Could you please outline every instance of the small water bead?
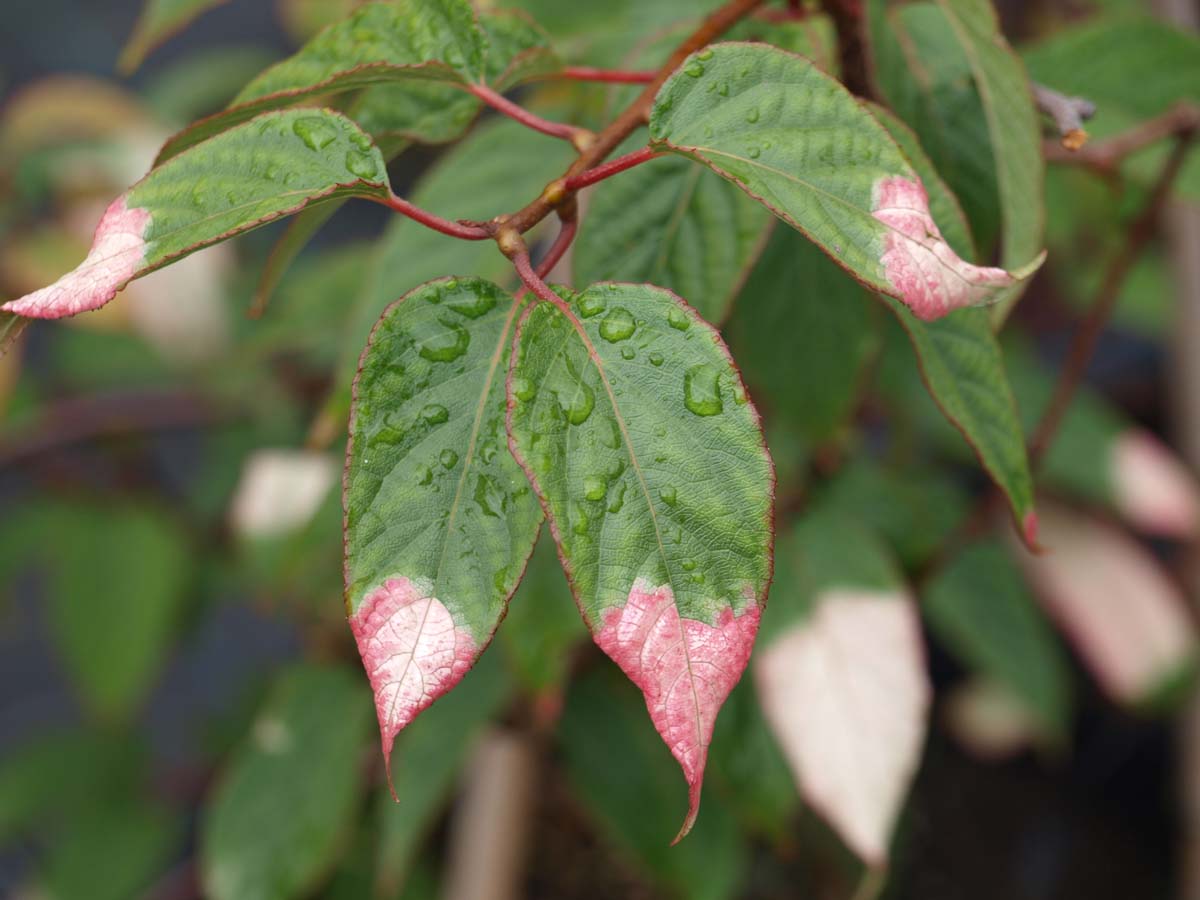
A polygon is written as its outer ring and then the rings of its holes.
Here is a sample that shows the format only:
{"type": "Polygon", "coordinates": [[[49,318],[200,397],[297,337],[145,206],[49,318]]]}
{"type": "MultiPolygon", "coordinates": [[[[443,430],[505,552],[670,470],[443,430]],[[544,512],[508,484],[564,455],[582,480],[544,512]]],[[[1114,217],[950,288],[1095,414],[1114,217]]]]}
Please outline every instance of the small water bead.
{"type": "Polygon", "coordinates": [[[491,464],[495,458],[498,452],[497,445],[489,441],[482,446],[480,450],[480,457],[484,464],[491,464]]]}
{"type": "Polygon", "coordinates": [[[612,498],[608,507],[608,512],[614,514],[619,512],[623,507],[627,485],[622,481],[616,487],[612,498]]]}
{"type": "Polygon", "coordinates": [[[713,50],[709,48],[705,48],[696,54],[696,59],[706,61],[712,58],[714,54],[713,50]]]}
{"type": "Polygon", "coordinates": [[[687,409],[697,416],[706,417],[717,415],[723,411],[723,404],[720,391],[718,369],[708,364],[699,364],[688,369],[685,375],[684,388],[684,402],[687,409]]]}
{"type": "Polygon", "coordinates": [[[680,331],[687,331],[691,325],[691,320],[683,310],[673,306],[668,313],[668,324],[673,328],[680,331]]]}
{"type": "Polygon", "coordinates": [[[320,151],[336,140],[338,132],[330,123],[323,118],[314,116],[297,118],[293,124],[293,131],[312,151],[320,151]]]}
{"type": "Polygon", "coordinates": [[[677,503],[677,491],[675,487],[671,485],[667,485],[659,490],[659,495],[663,502],[669,506],[674,507],[677,503]]]}
{"type": "Polygon", "coordinates": [[[355,150],[347,151],[345,164],[349,173],[359,178],[370,181],[377,179],[379,174],[379,169],[376,158],[370,154],[355,150]]]}
{"type": "Polygon", "coordinates": [[[727,82],[721,82],[717,88],[717,93],[723,97],[727,97],[729,93],[729,86],[727,82]]]}
{"type": "Polygon", "coordinates": [[[757,122],[760,117],[760,111],[758,107],[752,107],[747,110],[745,117],[747,122],[752,124],[757,122]]]}
{"type": "Polygon", "coordinates": [[[425,486],[431,484],[433,480],[433,471],[427,466],[422,466],[417,469],[417,480],[419,485],[425,486]]]}
{"type": "Polygon", "coordinates": [[[602,312],[606,309],[606,302],[600,297],[593,292],[589,291],[580,296],[578,303],[580,313],[582,318],[590,318],[602,312]]]}
{"type": "Polygon", "coordinates": [[[609,312],[602,321],[599,327],[600,334],[607,342],[614,343],[625,340],[632,336],[636,329],[636,324],[632,315],[629,311],[621,307],[616,307],[609,312]]]}
{"type": "Polygon", "coordinates": [[[689,558],[682,561],[681,568],[685,571],[690,572],[696,569],[697,561],[694,559],[689,558]]]}
{"type": "Polygon", "coordinates": [[[742,385],[738,384],[734,390],[734,398],[735,402],[738,406],[742,406],[746,404],[748,397],[746,390],[742,385]]]}
{"type": "MultiPolygon", "coordinates": [[[[481,293],[467,295],[448,303],[448,308],[457,313],[472,320],[480,318],[495,308],[497,301],[494,295],[489,293],[481,293]]],[[[449,282],[445,285],[448,291],[457,290],[457,282],[449,282]]]]}
{"type": "Polygon", "coordinates": [[[572,531],[577,535],[586,536],[590,529],[590,519],[580,504],[576,503],[572,503],[572,531]]]}
{"type": "Polygon", "coordinates": [[[700,62],[694,61],[685,67],[684,71],[687,76],[694,78],[698,78],[704,74],[705,68],[700,62]]]}
{"type": "Polygon", "coordinates": [[[622,348],[621,353],[622,358],[626,360],[633,360],[636,356],[636,351],[634,347],[628,345],[622,348]]]}
{"type": "Polygon", "coordinates": [[[535,388],[532,382],[528,379],[522,376],[513,376],[511,383],[511,390],[514,397],[519,401],[526,402],[532,399],[535,394],[535,388]]]}
{"type": "Polygon", "coordinates": [[[587,476],[584,480],[583,485],[585,498],[592,501],[598,501],[604,499],[607,492],[607,483],[606,479],[596,476],[587,476]]]}
{"type": "Polygon", "coordinates": [[[601,429],[599,437],[602,444],[610,449],[618,449],[621,445],[622,439],[619,427],[615,420],[610,418],[606,420],[607,424],[607,428],[601,429]]]}
{"type": "Polygon", "coordinates": [[[458,453],[451,449],[447,448],[440,453],[439,461],[444,468],[451,469],[458,464],[458,453]]]}
{"type": "Polygon", "coordinates": [[[653,366],[658,367],[662,365],[664,361],[664,357],[662,353],[656,352],[652,352],[648,358],[650,362],[653,366]]]}
{"type": "Polygon", "coordinates": [[[470,334],[465,328],[452,321],[441,319],[440,323],[448,329],[425,340],[420,347],[419,355],[428,360],[438,362],[451,362],[463,356],[468,351],[470,340],[470,334]]]}
{"type": "Polygon", "coordinates": [[[594,407],[594,394],[591,388],[580,382],[575,390],[568,395],[560,395],[560,405],[569,423],[573,425],[582,425],[590,416],[594,407]]]}
{"type": "Polygon", "coordinates": [[[449,412],[447,408],[439,404],[428,404],[422,408],[420,415],[427,422],[432,425],[442,424],[449,420],[449,412]]]}

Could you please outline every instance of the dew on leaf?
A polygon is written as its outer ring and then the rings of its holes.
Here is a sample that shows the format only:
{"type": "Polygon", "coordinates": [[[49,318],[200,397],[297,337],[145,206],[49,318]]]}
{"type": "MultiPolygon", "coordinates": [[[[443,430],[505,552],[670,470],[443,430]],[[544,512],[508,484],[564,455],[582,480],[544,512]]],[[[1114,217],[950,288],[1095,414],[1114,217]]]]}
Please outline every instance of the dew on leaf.
{"type": "Polygon", "coordinates": [[[502,509],[503,495],[493,479],[488,476],[482,474],[477,477],[473,497],[476,503],[485,515],[495,518],[501,518],[498,510],[502,509]]]}
{"type": "Polygon", "coordinates": [[[667,485],[659,489],[659,495],[663,502],[672,507],[676,506],[677,500],[677,491],[675,487],[671,485],[667,485]]]}
{"type": "Polygon", "coordinates": [[[440,452],[439,461],[444,468],[451,469],[457,464],[459,458],[457,452],[448,448],[440,452]]]}
{"type": "Polygon", "coordinates": [[[621,307],[616,307],[607,314],[600,324],[599,330],[602,337],[610,343],[615,343],[627,339],[632,336],[636,328],[635,320],[629,311],[621,307]]]}
{"type": "Polygon", "coordinates": [[[648,358],[651,364],[656,367],[661,366],[664,361],[664,357],[662,353],[656,351],[651,353],[648,358]]]}
{"type": "Polygon", "coordinates": [[[621,353],[622,358],[626,360],[633,360],[636,356],[636,351],[634,347],[628,345],[622,348],[621,353]]]}
{"type": "Polygon", "coordinates": [[[323,118],[313,116],[298,118],[293,124],[293,131],[312,151],[320,151],[337,139],[337,130],[323,118]]]}
{"type": "Polygon", "coordinates": [[[717,92],[720,96],[724,97],[728,96],[729,92],[729,86],[727,82],[721,82],[717,88],[717,92]]]}
{"type": "MultiPolygon", "coordinates": [[[[451,302],[447,305],[453,311],[470,319],[477,319],[487,314],[496,306],[496,297],[489,293],[479,293],[451,302]]],[[[447,290],[454,290],[457,286],[456,282],[452,283],[448,282],[446,286],[447,290]]]]}
{"type": "Polygon", "coordinates": [[[419,485],[428,485],[432,483],[433,477],[433,472],[428,466],[422,466],[417,470],[418,482],[419,485]]]}
{"type": "Polygon", "coordinates": [[[593,293],[588,293],[579,298],[579,305],[580,313],[583,318],[590,318],[602,312],[606,309],[606,303],[602,298],[593,293]]]}
{"type": "Polygon", "coordinates": [[[573,425],[580,425],[587,421],[591,414],[594,407],[594,394],[591,388],[582,382],[578,382],[575,391],[571,392],[570,396],[560,395],[560,405],[569,422],[573,425]]]}
{"type": "Polygon", "coordinates": [[[626,484],[622,482],[614,489],[614,494],[608,507],[608,512],[614,514],[620,511],[623,507],[626,490],[626,484]]]}
{"type": "Polygon", "coordinates": [[[745,117],[747,122],[752,124],[757,122],[761,116],[758,107],[751,107],[746,113],[745,117]]]}
{"type": "Polygon", "coordinates": [[[533,383],[527,378],[520,376],[513,376],[511,383],[511,390],[514,397],[518,400],[524,402],[528,401],[534,397],[535,393],[535,389],[533,383]]]}
{"type": "Polygon", "coordinates": [[[696,59],[705,61],[712,58],[714,54],[713,50],[707,47],[696,54],[696,59]]]}
{"type": "Polygon", "coordinates": [[[463,356],[469,347],[470,335],[468,331],[456,322],[440,319],[439,321],[447,330],[432,336],[424,341],[420,348],[419,353],[422,358],[436,362],[451,362],[463,356]]]}
{"type": "Polygon", "coordinates": [[[619,427],[615,420],[610,418],[606,420],[607,424],[607,428],[600,430],[600,441],[607,447],[611,449],[618,449],[621,445],[621,436],[619,427]]]}
{"type": "Polygon", "coordinates": [[[583,485],[585,498],[592,501],[596,501],[604,499],[607,491],[607,481],[603,477],[593,476],[585,477],[583,485]]]}
{"type": "Polygon", "coordinates": [[[685,74],[690,77],[697,78],[703,75],[705,71],[705,67],[699,62],[693,61],[684,70],[685,74]]]}
{"type": "Polygon", "coordinates": [[[695,559],[689,558],[682,561],[681,568],[685,571],[690,572],[696,569],[697,563],[695,559]]]}
{"type": "Polygon", "coordinates": [[[756,146],[749,147],[747,153],[750,159],[756,159],[760,157],[761,153],[761,149],[756,146]]]}
{"type": "Polygon", "coordinates": [[[572,503],[572,529],[575,534],[583,536],[588,534],[590,527],[590,519],[580,504],[572,503]]]}
{"type": "Polygon", "coordinates": [[[421,417],[427,422],[434,425],[445,423],[449,417],[449,412],[446,407],[439,404],[428,404],[421,409],[421,417]]]}
{"type": "Polygon", "coordinates": [[[345,163],[347,170],[353,175],[361,179],[370,180],[377,178],[379,173],[376,160],[372,155],[355,150],[347,152],[345,163]]]}
{"type": "Polygon", "coordinates": [[[673,328],[680,331],[685,331],[689,329],[691,325],[691,320],[684,311],[676,307],[672,307],[668,313],[668,324],[673,328]]]}
{"type": "Polygon", "coordinates": [[[708,364],[700,364],[689,368],[685,375],[684,388],[684,402],[687,409],[695,415],[705,417],[717,415],[724,410],[720,391],[718,369],[708,364]]]}
{"type": "Polygon", "coordinates": [[[480,452],[480,457],[484,464],[491,464],[498,452],[497,445],[490,441],[482,445],[480,452]]]}

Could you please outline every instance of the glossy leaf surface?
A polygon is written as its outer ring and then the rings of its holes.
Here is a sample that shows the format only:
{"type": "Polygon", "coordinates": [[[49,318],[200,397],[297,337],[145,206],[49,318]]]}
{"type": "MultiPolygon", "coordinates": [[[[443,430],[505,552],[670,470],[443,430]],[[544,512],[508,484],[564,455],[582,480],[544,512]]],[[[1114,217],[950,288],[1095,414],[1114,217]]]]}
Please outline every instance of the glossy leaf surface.
{"type": "Polygon", "coordinates": [[[431,702],[454,686],[486,647],[522,575],[541,522],[541,512],[525,478],[506,448],[504,370],[519,307],[506,292],[485,280],[442,279],[416,289],[384,312],[363,354],[355,390],[345,481],[346,597],[351,626],[375,693],[384,754],[388,759],[394,736],[431,702]]]}
{"type": "Polygon", "coordinates": [[[931,215],[925,188],[888,133],[843,86],[805,59],[764,45],[728,43],[708,48],[691,56],[658,93],[650,124],[651,145],[699,160],[746,191],[807,236],[851,274],[871,288],[901,300],[922,319],[935,319],[957,308],[986,304],[1041,265],[1031,253],[1016,274],[964,261],[950,248],[931,215]]]}
{"type": "Polygon", "coordinates": [[[79,267],[49,287],[5,304],[3,310],[31,317],[56,318],[101,307],[131,281],[202,248],[227,239],[324,200],[345,196],[384,198],[390,193],[384,161],[368,137],[344,116],[324,110],[296,110],[265,115],[217,137],[154,170],[111,204],[97,229],[89,256],[79,267]]]}
{"type": "Polygon", "coordinates": [[[690,809],[680,835],[688,831],[696,815],[707,750],[718,711],[749,658],[770,573],[773,474],[756,412],[719,336],[689,307],[669,292],[646,285],[596,285],[577,295],[564,291],[579,326],[551,303],[538,303],[523,318],[509,383],[511,447],[538,489],[581,609],[598,643],[643,691],[653,721],[681,765],[689,785],[690,809]]]}

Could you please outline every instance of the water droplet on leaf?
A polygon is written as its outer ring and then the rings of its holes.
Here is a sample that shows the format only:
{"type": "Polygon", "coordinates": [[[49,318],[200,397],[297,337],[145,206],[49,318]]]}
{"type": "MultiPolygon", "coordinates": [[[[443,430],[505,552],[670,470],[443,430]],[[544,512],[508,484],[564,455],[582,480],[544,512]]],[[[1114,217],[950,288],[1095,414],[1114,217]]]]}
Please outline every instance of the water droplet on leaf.
{"type": "Polygon", "coordinates": [[[690,77],[697,78],[703,75],[705,71],[705,67],[701,63],[694,61],[687,66],[684,70],[685,74],[690,77]]]}
{"type": "Polygon", "coordinates": [[[684,390],[684,400],[686,408],[695,415],[705,417],[717,415],[724,410],[720,392],[718,369],[708,364],[700,364],[689,368],[685,375],[684,390]]]}
{"type": "Polygon", "coordinates": [[[347,169],[352,175],[365,180],[372,181],[378,179],[379,171],[376,159],[370,154],[355,150],[347,152],[345,163],[347,169]]]}
{"type": "Polygon", "coordinates": [[[675,487],[671,485],[663,486],[659,491],[659,495],[663,502],[672,507],[676,506],[677,500],[677,491],[675,487]]]}
{"type": "Polygon", "coordinates": [[[747,122],[752,124],[757,122],[760,117],[760,110],[756,107],[751,107],[746,113],[745,117],[747,122]]]}
{"type": "Polygon", "coordinates": [[[627,339],[633,335],[636,327],[634,319],[629,311],[621,307],[616,307],[607,314],[600,325],[599,330],[602,337],[611,343],[615,343],[627,339]]]}
{"type": "Polygon", "coordinates": [[[622,348],[621,353],[622,358],[626,360],[633,360],[636,356],[636,351],[634,347],[628,345],[622,348]]]}
{"type": "Polygon", "coordinates": [[[520,376],[514,376],[511,383],[511,388],[513,396],[518,400],[523,402],[531,400],[535,394],[535,389],[533,383],[527,378],[520,376]]]}
{"type": "Polygon", "coordinates": [[[439,456],[439,461],[444,468],[449,469],[453,468],[458,462],[458,455],[453,449],[444,449],[439,456]]]}
{"type": "Polygon", "coordinates": [[[470,334],[465,328],[455,322],[444,319],[438,320],[447,330],[434,335],[422,342],[419,353],[422,358],[436,362],[452,362],[465,354],[469,346],[470,340],[470,334]]]}
{"type": "Polygon", "coordinates": [[[421,411],[421,417],[427,422],[434,425],[443,423],[448,421],[449,413],[446,407],[438,404],[427,404],[421,411]]]}
{"type": "Polygon", "coordinates": [[[581,296],[578,303],[582,318],[590,318],[602,312],[606,309],[606,303],[602,298],[593,293],[589,292],[581,296]]]}
{"type": "Polygon", "coordinates": [[[323,118],[313,116],[298,118],[293,124],[293,132],[313,151],[320,151],[337,139],[337,130],[323,118]]]}
{"type": "Polygon", "coordinates": [[[607,482],[604,478],[595,476],[586,476],[583,485],[585,498],[592,501],[596,501],[604,499],[607,491],[607,482]]]}
{"type": "Polygon", "coordinates": [[[661,366],[664,361],[664,357],[662,353],[656,352],[652,352],[648,357],[651,364],[656,367],[661,366]]]}
{"type": "Polygon", "coordinates": [[[691,325],[691,321],[685,312],[677,307],[672,307],[668,313],[668,324],[673,328],[680,331],[685,331],[689,329],[691,325]]]}
{"type": "Polygon", "coordinates": [[[560,404],[569,422],[574,425],[582,425],[589,417],[594,407],[594,394],[591,388],[579,381],[576,391],[571,392],[570,396],[560,395],[560,404]]]}

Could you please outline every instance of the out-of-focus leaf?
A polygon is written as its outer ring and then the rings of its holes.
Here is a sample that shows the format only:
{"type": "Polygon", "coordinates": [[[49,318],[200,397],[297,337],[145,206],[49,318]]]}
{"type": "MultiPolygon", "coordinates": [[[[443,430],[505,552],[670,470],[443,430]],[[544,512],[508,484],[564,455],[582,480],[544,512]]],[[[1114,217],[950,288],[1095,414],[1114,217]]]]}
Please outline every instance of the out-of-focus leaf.
{"type": "Polygon", "coordinates": [[[745,191],[806,236],[862,284],[900,300],[924,320],[936,319],[955,309],[992,303],[1032,274],[1042,262],[1038,245],[1018,259],[1015,253],[1005,258],[1012,272],[972,264],[952,251],[930,213],[926,189],[891,137],[839,82],[824,74],[808,60],[765,45],[724,43],[702,50],[690,57],[659,91],[650,120],[651,146],[699,160],[745,191]]]}
{"type": "Polygon", "coordinates": [[[137,69],[152,50],[188,25],[203,13],[228,1],[224,0],[145,0],[142,12],[133,33],[121,54],[118,64],[119,69],[127,75],[137,69]]]}
{"type": "Polygon", "coordinates": [[[145,894],[157,880],[167,874],[184,836],[183,822],[160,808],[144,802],[131,803],[128,797],[121,801],[94,810],[69,822],[43,863],[39,886],[51,897],[96,900],[121,900],[145,894]]]}
{"type": "Polygon", "coordinates": [[[772,223],[770,214],[736,187],[689,161],[675,156],[651,161],[598,186],[588,202],[587,215],[572,258],[574,278],[581,284],[608,280],[652,283],[684,297],[710,322],[720,325],[763,248],[772,223]]]}
{"type": "Polygon", "coordinates": [[[833,438],[851,416],[863,382],[864,368],[877,345],[875,326],[867,300],[867,292],[801,235],[788,228],[778,227],[738,296],[731,321],[726,329],[736,358],[757,399],[772,415],[788,421],[805,439],[816,444],[833,438]]]}
{"type": "Polygon", "coordinates": [[[973,755],[987,762],[1004,760],[1038,744],[1039,738],[1045,733],[1044,726],[1024,702],[1005,685],[978,677],[953,686],[942,704],[942,721],[949,732],[973,755]]]}
{"type": "Polygon", "coordinates": [[[69,141],[98,140],[133,131],[143,131],[150,127],[147,115],[135,96],[110,82],[87,76],[57,74],[32,83],[7,99],[0,120],[0,158],[8,165],[14,164],[24,155],[50,145],[69,141]]]}
{"type": "Polygon", "coordinates": [[[387,791],[378,792],[376,815],[380,830],[373,895],[380,898],[395,898],[402,887],[413,888],[421,847],[446,802],[455,781],[486,722],[503,708],[512,695],[512,684],[495,653],[485,654],[459,686],[434,705],[398,737],[392,757],[392,781],[396,799],[387,791]]]}
{"type": "Polygon", "coordinates": [[[330,871],[343,847],[360,796],[360,763],[370,721],[369,695],[356,677],[346,669],[299,667],[285,671],[276,684],[243,745],[226,768],[208,802],[201,833],[201,878],[206,895],[218,900],[278,900],[308,895],[330,871]]]}
{"type": "Polygon", "coordinates": [[[1133,704],[1147,703],[1194,668],[1198,641],[1182,593],[1150,552],[1121,531],[1081,514],[1052,504],[1043,504],[1041,536],[1046,552],[1036,556],[1018,548],[1013,550],[1039,598],[1102,687],[1115,701],[1133,704]]]}
{"type": "Polygon", "coordinates": [[[351,195],[379,200],[390,195],[387,172],[379,151],[362,131],[344,116],[325,110],[295,110],[267,114],[225,133],[159,167],[111,204],[97,229],[89,256],[79,267],[49,287],[3,305],[5,311],[50,319],[99,308],[131,281],[198,250],[299,211],[312,204],[351,195]]]}
{"type": "Polygon", "coordinates": [[[131,716],[151,686],[166,655],[186,598],[190,566],[188,542],[175,521],[151,509],[124,502],[101,506],[48,503],[25,514],[30,531],[56,537],[55,542],[39,544],[33,552],[49,576],[49,605],[53,642],[78,693],[93,713],[102,718],[123,719],[131,716]]]}
{"type": "Polygon", "coordinates": [[[355,387],[344,480],[346,601],[350,624],[374,691],[385,760],[389,758],[393,737],[437,698],[454,687],[487,646],[525,569],[542,521],[542,510],[509,449],[505,429],[505,367],[522,304],[496,285],[478,278],[452,278],[428,282],[386,310],[364,350],[355,387]]]}
{"type": "Polygon", "coordinates": [[[670,755],[647,721],[636,691],[612,671],[593,671],[572,684],[559,733],[567,777],[606,837],[626,857],[668,889],[692,900],[722,900],[736,896],[748,861],[747,848],[734,820],[715,793],[706,801],[706,812],[687,839],[674,847],[666,846],[677,825],[676,812],[685,798],[670,755]]]}
{"type": "MultiPolygon", "coordinates": [[[[1096,115],[1087,122],[1087,131],[1097,140],[1122,132],[1183,102],[1200,104],[1200,40],[1196,35],[1144,15],[1106,16],[1064,29],[1026,50],[1023,56],[1033,78],[1064,93],[1081,95],[1096,104],[1096,115]]],[[[1131,156],[1125,163],[1126,171],[1145,183],[1152,181],[1169,153],[1165,141],[1131,156]]],[[[1200,200],[1200,153],[1192,152],[1175,185],[1193,201],[1200,200]]]]}
{"type": "Polygon", "coordinates": [[[276,58],[271,51],[259,46],[217,46],[194,52],[163,70],[155,72],[153,79],[143,91],[146,103],[162,122],[178,126],[210,114],[228,104],[243,86],[276,58]]]}
{"type": "Polygon", "coordinates": [[[857,854],[874,867],[886,863],[892,830],[921,754],[931,694],[916,608],[886,552],[871,533],[836,515],[810,515],[780,541],[769,629],[754,664],[756,687],[767,719],[807,801],[823,815],[857,854]]]}
{"type": "Polygon", "coordinates": [[[552,303],[535,304],[522,318],[509,377],[509,431],[512,450],[541,497],[579,606],[598,644],[643,691],[653,721],[679,761],[690,789],[688,814],[679,836],[686,834],[698,810],[706,754],[717,712],[749,659],[769,578],[774,477],[758,416],[718,334],[679,298],[651,285],[593,284],[579,295],[560,289],[578,319],[571,320],[552,303]]]}
{"type": "Polygon", "coordinates": [[[1054,739],[1064,737],[1069,723],[1070,705],[1069,669],[1061,651],[1013,562],[1001,548],[988,543],[969,546],[953,560],[926,586],[922,600],[923,612],[935,634],[965,663],[989,679],[1005,685],[1036,718],[1043,732],[1054,739]]]}
{"type": "Polygon", "coordinates": [[[263,448],[246,460],[230,509],[230,522],[234,533],[251,538],[273,537],[295,531],[309,522],[334,484],[338,474],[337,462],[333,457],[316,451],[263,448]]]}
{"type": "Polygon", "coordinates": [[[349,16],[363,0],[278,0],[276,7],[280,20],[291,38],[297,43],[304,43],[313,37],[323,29],[349,16]]]}

